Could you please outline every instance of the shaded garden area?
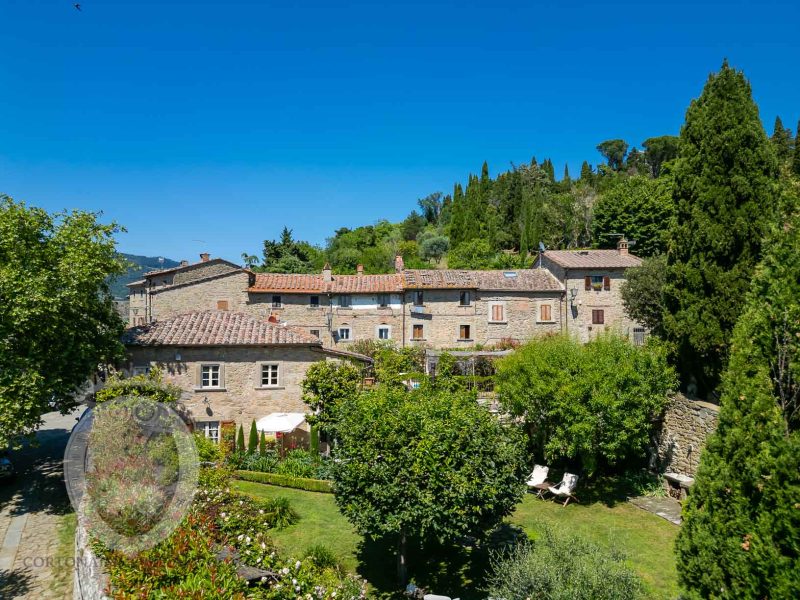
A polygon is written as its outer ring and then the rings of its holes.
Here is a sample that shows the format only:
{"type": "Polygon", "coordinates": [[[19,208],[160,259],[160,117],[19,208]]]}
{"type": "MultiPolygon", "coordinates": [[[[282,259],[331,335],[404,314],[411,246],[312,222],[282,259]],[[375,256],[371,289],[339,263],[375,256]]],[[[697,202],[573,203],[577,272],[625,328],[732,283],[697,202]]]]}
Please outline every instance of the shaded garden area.
{"type": "MultiPolygon", "coordinates": [[[[674,525],[627,503],[614,500],[620,496],[610,493],[608,502],[594,501],[562,507],[558,504],[539,500],[528,494],[506,522],[523,529],[526,534],[535,537],[543,526],[551,525],[577,533],[605,549],[622,551],[627,557],[628,563],[644,582],[647,597],[669,598],[677,596],[677,579],[673,549],[673,542],[678,530],[674,525]]],[[[344,568],[357,572],[369,581],[376,596],[387,598],[399,597],[396,582],[394,549],[364,540],[338,511],[332,495],[281,488],[249,482],[236,482],[234,487],[243,492],[261,498],[286,497],[300,517],[297,523],[271,534],[276,546],[287,555],[302,555],[311,545],[320,544],[327,546],[344,568]]],[[[486,553],[467,547],[430,546],[410,557],[409,568],[410,578],[418,585],[440,594],[452,594],[465,600],[486,597],[480,590],[484,584],[483,577],[489,565],[486,553]]]]}

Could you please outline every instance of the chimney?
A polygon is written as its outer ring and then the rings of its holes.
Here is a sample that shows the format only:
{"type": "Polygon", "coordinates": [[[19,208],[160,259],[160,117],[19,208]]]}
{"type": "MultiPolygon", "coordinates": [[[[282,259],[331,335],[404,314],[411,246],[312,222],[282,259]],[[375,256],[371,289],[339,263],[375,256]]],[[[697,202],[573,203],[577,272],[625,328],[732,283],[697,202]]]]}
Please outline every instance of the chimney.
{"type": "Polygon", "coordinates": [[[359,276],[362,275],[363,275],[364,269],[363,264],[358,264],[356,269],[359,276]]]}
{"type": "Polygon", "coordinates": [[[210,257],[209,253],[201,253],[200,256],[201,262],[208,262],[210,258],[210,257]]]}
{"type": "Polygon", "coordinates": [[[181,267],[185,267],[189,265],[189,264],[188,260],[184,260],[186,259],[180,261],[180,265],[181,267]]]}
{"type": "Polygon", "coordinates": [[[322,269],[323,281],[326,283],[330,283],[332,280],[332,272],[330,264],[326,262],[322,269]]]}
{"type": "Polygon", "coordinates": [[[402,257],[403,256],[398,254],[395,258],[395,269],[396,273],[400,273],[405,270],[404,269],[404,262],[402,257]]]}
{"type": "Polygon", "coordinates": [[[623,235],[620,239],[617,244],[617,250],[620,255],[628,255],[629,243],[627,239],[623,235]]]}

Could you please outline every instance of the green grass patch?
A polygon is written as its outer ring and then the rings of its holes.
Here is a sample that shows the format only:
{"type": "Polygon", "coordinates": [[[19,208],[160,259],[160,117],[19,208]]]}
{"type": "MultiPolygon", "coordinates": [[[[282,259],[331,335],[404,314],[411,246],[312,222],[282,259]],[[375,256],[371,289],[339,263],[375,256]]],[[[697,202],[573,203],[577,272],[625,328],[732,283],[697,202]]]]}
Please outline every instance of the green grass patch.
{"type": "MultiPolygon", "coordinates": [[[[625,553],[631,565],[643,580],[653,598],[674,598],[678,596],[677,577],[673,547],[678,528],[667,521],[624,502],[618,502],[610,506],[600,502],[562,506],[558,503],[539,500],[528,494],[508,521],[523,528],[528,534],[535,537],[538,524],[543,523],[565,528],[583,536],[602,546],[615,548],[625,553]]],[[[238,490],[263,498],[282,496],[288,498],[300,517],[299,522],[285,529],[270,532],[278,547],[289,555],[300,556],[311,546],[321,543],[333,550],[343,568],[358,572],[379,586],[376,597],[394,597],[388,590],[396,566],[390,553],[365,543],[339,512],[332,495],[277,487],[237,480],[234,485],[238,490]],[[366,566],[358,562],[364,555],[374,559],[374,564],[366,566]],[[379,581],[376,574],[382,571],[387,574],[379,581]]],[[[480,584],[473,569],[463,565],[438,565],[430,560],[423,575],[416,580],[423,585],[433,580],[438,587],[431,587],[437,593],[447,593],[466,599],[483,597],[475,590],[480,584]],[[448,589],[447,576],[455,577],[472,590],[448,589]]],[[[464,555],[455,560],[465,560],[464,555]]]]}

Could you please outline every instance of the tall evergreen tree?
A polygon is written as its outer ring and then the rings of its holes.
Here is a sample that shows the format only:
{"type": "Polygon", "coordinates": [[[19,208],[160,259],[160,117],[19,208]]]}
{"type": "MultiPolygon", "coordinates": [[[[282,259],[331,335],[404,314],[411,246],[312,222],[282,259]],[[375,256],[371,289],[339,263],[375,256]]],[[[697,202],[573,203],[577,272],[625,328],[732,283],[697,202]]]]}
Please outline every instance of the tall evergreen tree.
{"type": "Polygon", "coordinates": [[[800,121],[799,119],[797,126],[794,148],[794,152],[792,164],[792,170],[796,175],[800,176],[800,121]]]}
{"type": "Polygon", "coordinates": [[[663,165],[667,162],[674,160],[678,156],[679,137],[668,135],[656,137],[646,139],[643,143],[645,150],[645,159],[650,168],[653,177],[659,177],[661,173],[663,165]]]}
{"type": "Polygon", "coordinates": [[[564,175],[562,181],[563,183],[567,184],[571,183],[571,181],[568,164],[565,164],[564,171],[564,175]]]}
{"type": "Polygon", "coordinates": [[[680,136],[680,153],[674,169],[675,180],[674,191],[676,214],[668,239],[668,283],[665,293],[666,301],[665,330],[676,346],[679,370],[685,383],[694,376],[702,392],[715,390],[727,357],[731,332],[742,309],[748,284],[761,255],[762,240],[777,217],[777,161],[761,124],[757,107],[752,98],[750,85],[741,72],[731,68],[726,61],[719,72],[710,76],[701,95],[690,104],[680,136]]]}
{"type": "Polygon", "coordinates": [[[548,157],[542,164],[542,168],[546,175],[547,175],[550,182],[555,182],[555,173],[553,163],[548,157]]]}
{"type": "Polygon", "coordinates": [[[236,442],[236,451],[241,453],[246,452],[245,439],[243,425],[240,424],[238,431],[236,442]]]}
{"type": "Polygon", "coordinates": [[[254,454],[258,452],[258,446],[259,440],[258,433],[255,420],[252,420],[249,435],[248,445],[248,449],[247,449],[250,454],[254,454]]]}
{"type": "Polygon", "coordinates": [[[591,183],[593,177],[593,173],[591,165],[586,161],[584,161],[581,166],[580,181],[587,183],[591,183]]]}
{"type": "Polygon", "coordinates": [[[800,368],[800,261],[800,218],[785,230],[779,228],[779,240],[772,245],[754,279],[747,307],[734,330],[730,363],[725,374],[718,428],[703,451],[695,483],[684,510],[684,522],[676,542],[679,578],[691,598],[800,598],[800,511],[797,503],[800,496],[800,380],[796,379],[800,368]]]}
{"type": "Polygon", "coordinates": [[[773,133],[771,139],[776,155],[780,161],[784,161],[789,158],[791,158],[792,152],[792,133],[790,129],[784,128],[782,121],[779,116],[776,116],[773,133]]]}
{"type": "Polygon", "coordinates": [[[615,171],[619,171],[624,163],[628,148],[628,143],[621,139],[613,139],[601,142],[597,147],[598,152],[605,158],[609,167],[615,171]]]}

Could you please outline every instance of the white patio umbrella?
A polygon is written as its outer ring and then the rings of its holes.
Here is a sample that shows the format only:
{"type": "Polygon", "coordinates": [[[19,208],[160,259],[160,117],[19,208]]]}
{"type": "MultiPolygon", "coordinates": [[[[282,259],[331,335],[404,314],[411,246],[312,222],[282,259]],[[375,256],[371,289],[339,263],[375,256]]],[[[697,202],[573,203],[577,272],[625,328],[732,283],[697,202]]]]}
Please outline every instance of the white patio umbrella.
{"type": "Polygon", "coordinates": [[[256,427],[259,432],[272,433],[290,433],[303,423],[306,417],[305,413],[272,413],[260,419],[256,422],[256,427]]]}

